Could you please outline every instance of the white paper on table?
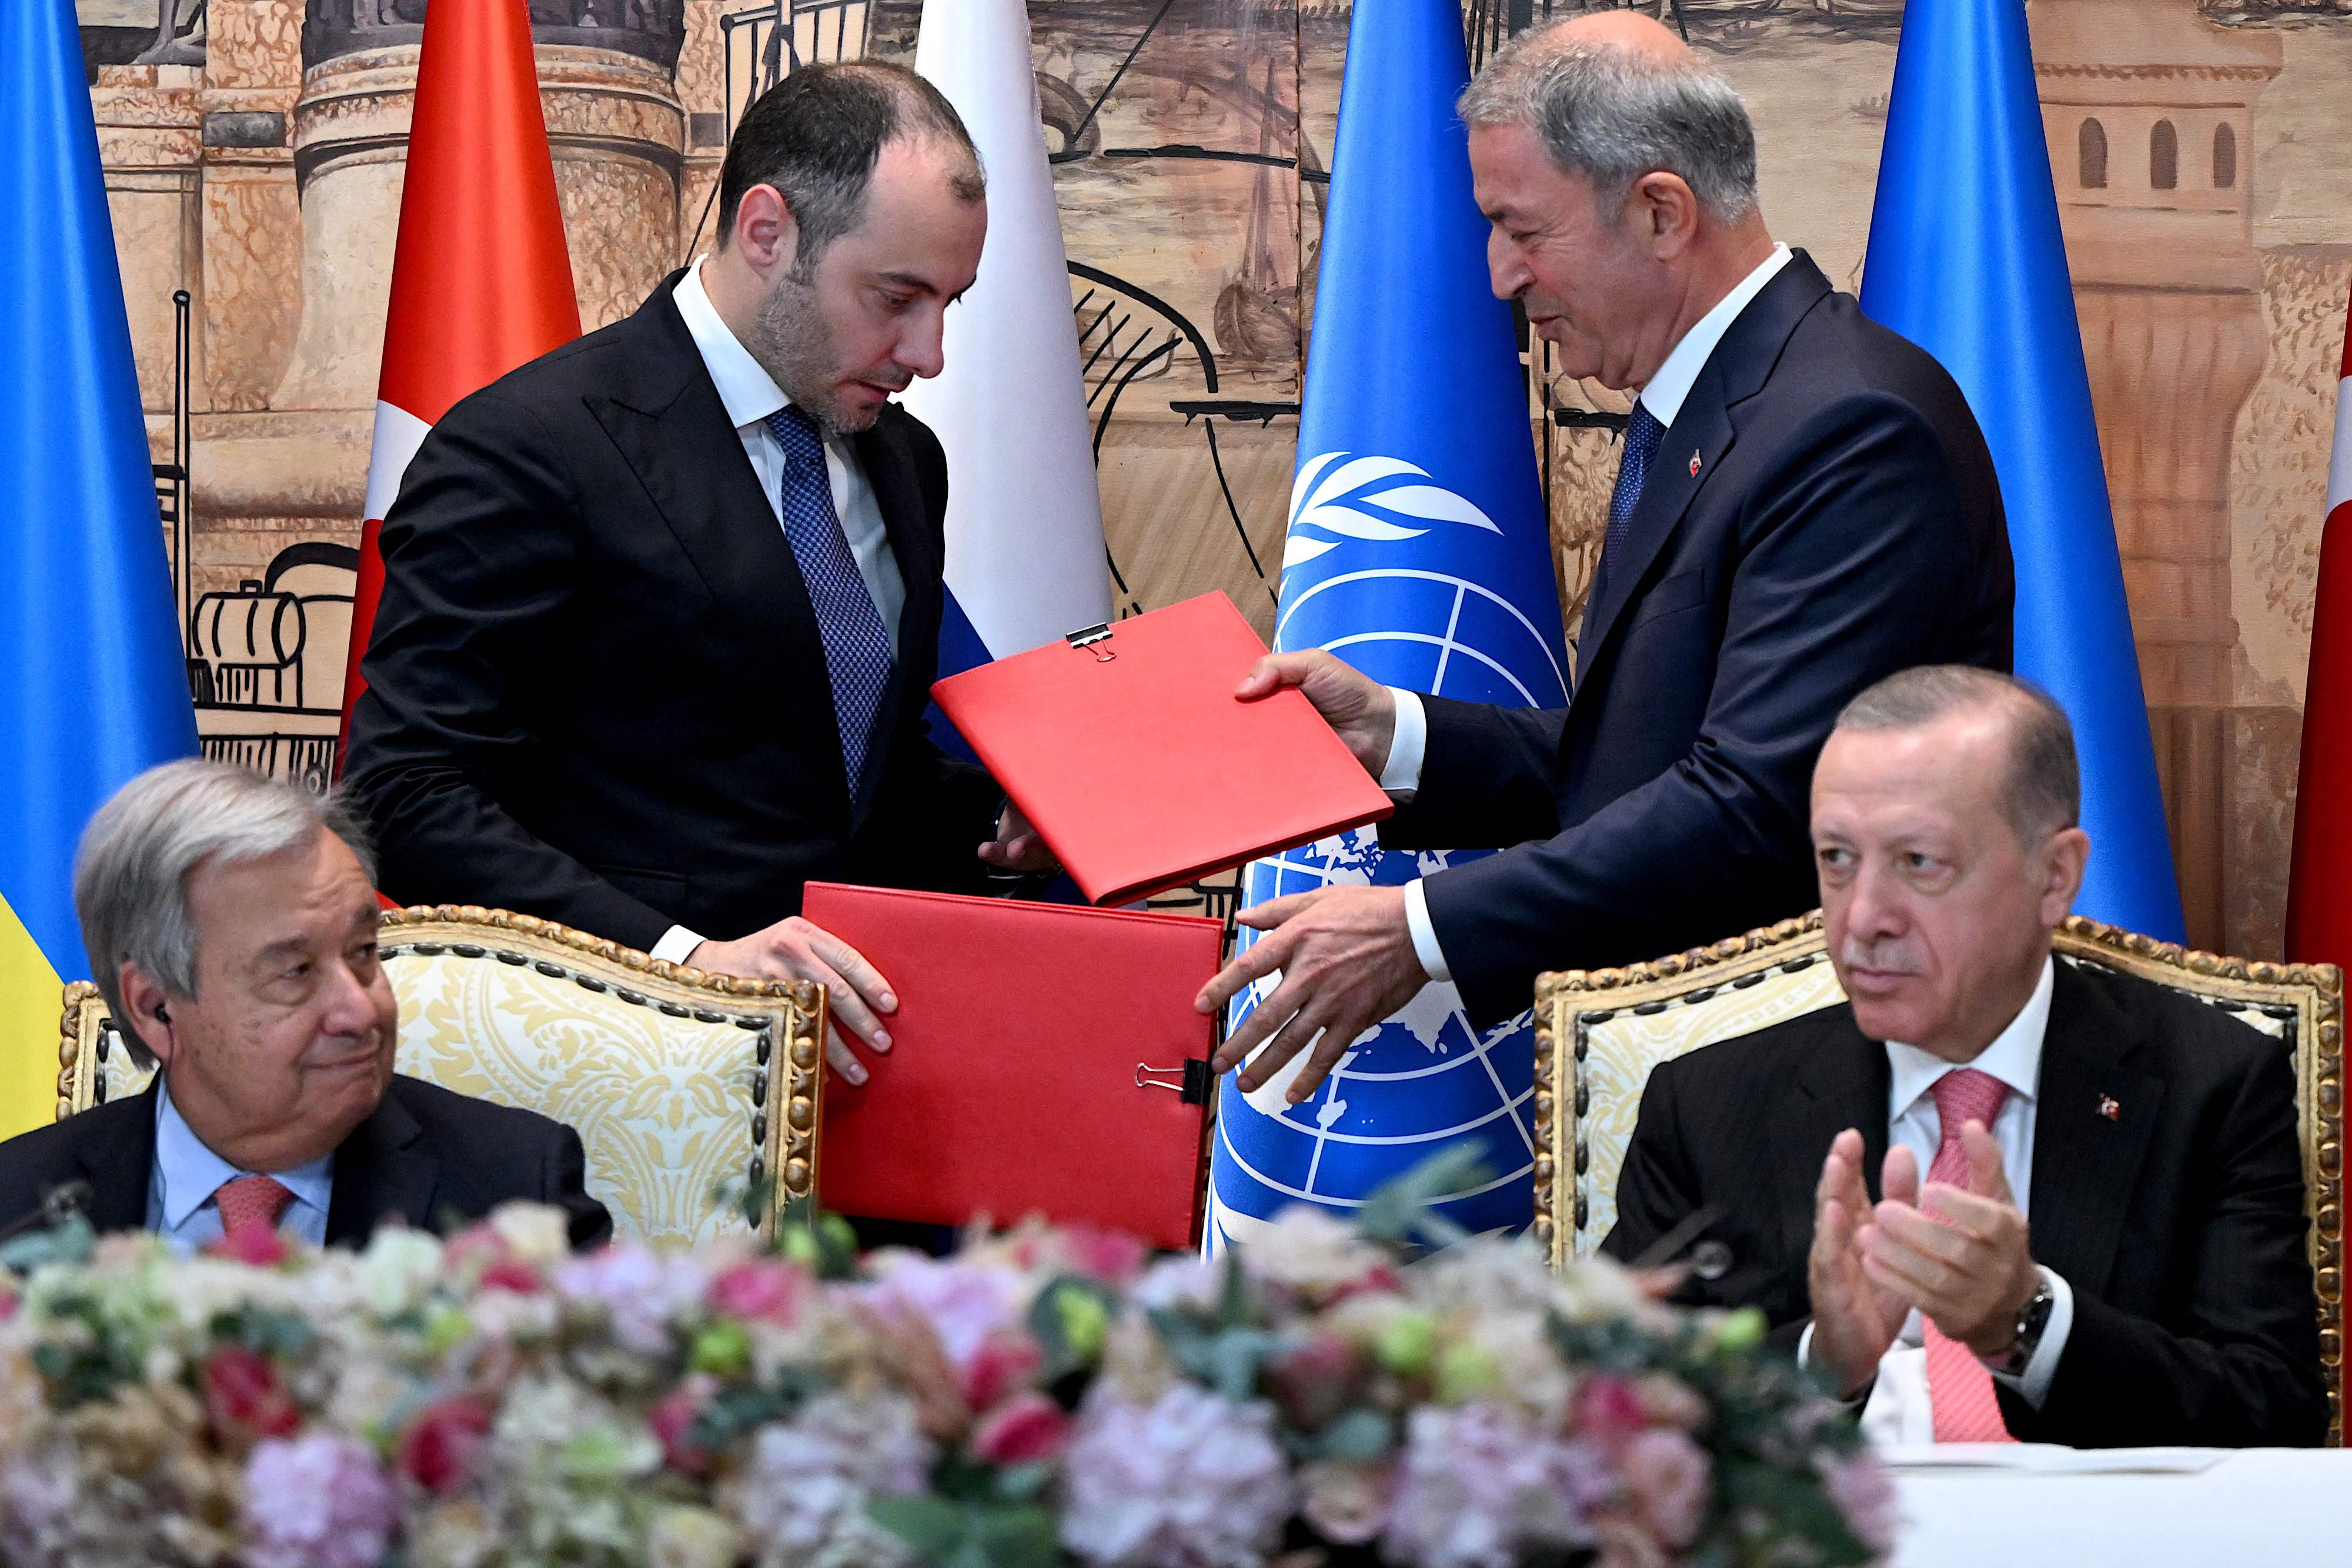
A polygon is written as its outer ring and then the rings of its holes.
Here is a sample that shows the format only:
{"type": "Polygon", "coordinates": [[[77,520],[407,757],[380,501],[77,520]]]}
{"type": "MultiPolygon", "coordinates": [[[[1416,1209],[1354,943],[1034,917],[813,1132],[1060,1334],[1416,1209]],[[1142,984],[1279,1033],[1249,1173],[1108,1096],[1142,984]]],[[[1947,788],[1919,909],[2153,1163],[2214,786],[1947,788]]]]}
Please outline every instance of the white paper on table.
{"type": "Polygon", "coordinates": [[[2057,1445],[2011,1443],[1954,1444],[1890,1445],[1879,1449],[1883,1461],[1894,1469],[1916,1471],[2000,1471],[2022,1474],[2194,1474],[2211,1468],[2229,1456],[2231,1450],[2201,1448],[2155,1448],[2078,1449],[2057,1445]]]}

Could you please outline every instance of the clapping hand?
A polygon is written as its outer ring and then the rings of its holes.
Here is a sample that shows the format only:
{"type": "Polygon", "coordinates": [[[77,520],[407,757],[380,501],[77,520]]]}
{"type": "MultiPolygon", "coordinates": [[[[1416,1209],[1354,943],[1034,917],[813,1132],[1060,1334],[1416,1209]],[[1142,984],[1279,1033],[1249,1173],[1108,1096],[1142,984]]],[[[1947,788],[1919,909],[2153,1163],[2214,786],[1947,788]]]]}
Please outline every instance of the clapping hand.
{"type": "MultiPolygon", "coordinates": [[[[1912,1303],[1903,1292],[1880,1281],[1870,1270],[1858,1235],[1875,1217],[1861,1174],[1865,1149],[1859,1131],[1850,1128],[1836,1135],[1817,1186],[1813,1243],[1808,1260],[1808,1281],[1813,1315],[1810,1359],[1829,1373],[1838,1394],[1850,1399],[1875,1378],[1878,1363],[1900,1333],[1912,1303]]],[[[1889,1151],[1883,1170],[1884,1210],[1909,1207],[1917,1197],[1918,1173],[1915,1155],[1899,1145],[1889,1151]]]]}
{"type": "Polygon", "coordinates": [[[2000,1356],[2012,1345],[2018,1316],[2040,1288],[2040,1275],[2031,1254],[2029,1227],[2008,1186],[1998,1144],[1981,1122],[1971,1120],[1962,1127],[1961,1141],[1969,1171],[1966,1186],[1931,1182],[1915,1204],[1883,1201],[1856,1235],[1863,1268],[1874,1288],[1916,1307],[1948,1338],[1960,1342],[1981,1357],[2000,1356]]]}

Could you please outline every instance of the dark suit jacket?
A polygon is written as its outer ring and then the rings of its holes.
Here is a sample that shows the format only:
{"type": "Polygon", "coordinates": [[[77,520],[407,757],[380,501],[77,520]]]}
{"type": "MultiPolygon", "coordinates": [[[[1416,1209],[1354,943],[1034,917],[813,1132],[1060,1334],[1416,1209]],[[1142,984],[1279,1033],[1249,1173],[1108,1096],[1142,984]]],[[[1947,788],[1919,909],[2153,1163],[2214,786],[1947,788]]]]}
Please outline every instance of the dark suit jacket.
{"type": "Polygon", "coordinates": [[[1803,912],[1818,902],[1808,835],[1810,771],[1837,711],[1884,675],[1917,664],[1958,663],[2007,671],[2011,662],[2012,567],[1994,470],[1977,426],[1957,386],[1925,351],[1870,321],[1800,251],[1741,312],[1712,354],[1653,459],[1642,497],[1580,640],[1576,690],[1566,710],[1507,709],[1429,698],[1426,759],[1417,796],[1380,830],[1384,846],[1516,849],[1430,876],[1425,890],[1431,923],[1472,1017],[1487,1024],[1525,1009],[1540,970],[1653,958],[1803,912]]]}
{"type": "MultiPolygon", "coordinates": [[[[415,1079],[394,1075],[382,1101],[336,1152],[325,1241],[331,1246],[362,1246],[380,1222],[397,1217],[413,1227],[442,1231],[478,1218],[502,1202],[528,1199],[565,1208],[574,1247],[602,1244],[613,1231],[608,1211],[583,1190],[584,1154],[572,1129],[530,1112],[470,1098],[415,1079]]],[[[145,1228],[154,1149],[156,1090],[110,1103],[0,1143],[0,1227],[16,1223],[37,1210],[48,1190],[72,1181],[88,1181],[93,1191],[88,1218],[100,1233],[145,1228]]]]}
{"type": "Polygon", "coordinates": [[[883,706],[866,797],[854,801],[843,760],[818,624],[790,548],[671,296],[674,274],[635,314],[526,365],[455,405],[423,442],[381,532],[385,580],[352,721],[347,771],[381,838],[381,887],[400,901],[476,904],[532,914],[646,949],[674,924],[730,940],[798,912],[806,879],[983,892],[976,846],[992,835],[999,794],[980,769],[948,761],[928,737],[925,717],[941,617],[946,463],[935,436],[894,404],[855,443],[906,586],[895,681],[883,706]]]}
{"type": "MultiPolygon", "coordinates": [[[[2040,1072],[2029,1213],[2034,1259],[2069,1281],[2075,1317],[2042,1409],[2001,1388],[2003,1416],[2017,1438],[2084,1447],[2318,1445],[2326,1428],[2289,1051],[2240,1021],[2152,983],[2059,961],[2040,1072]],[[2103,1097],[2120,1107],[2113,1121],[2099,1113],[2103,1097]]],[[[1703,1204],[1724,1210],[1707,1234],[1729,1246],[1732,1264],[1719,1280],[1685,1283],[1686,1301],[1760,1307],[1790,1354],[1810,1312],[1806,1270],[1820,1170],[1834,1135],[1851,1126],[1864,1135],[1866,1181],[1874,1200],[1888,1136],[1891,1071],[1883,1044],[1864,1039],[1844,1005],[1700,1050],[1653,1071],[1618,1188],[1619,1218],[1602,1250],[1629,1260],[1703,1204]]]]}

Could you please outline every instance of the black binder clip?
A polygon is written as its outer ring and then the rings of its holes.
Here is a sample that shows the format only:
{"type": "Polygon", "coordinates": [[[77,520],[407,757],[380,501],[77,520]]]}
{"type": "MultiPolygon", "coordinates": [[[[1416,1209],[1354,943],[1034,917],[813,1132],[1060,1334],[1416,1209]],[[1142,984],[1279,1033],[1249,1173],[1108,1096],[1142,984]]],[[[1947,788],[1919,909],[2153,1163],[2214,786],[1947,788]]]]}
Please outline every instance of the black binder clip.
{"type": "Polygon", "coordinates": [[[1099,663],[1112,662],[1117,656],[1115,651],[1102,645],[1111,640],[1112,632],[1109,623],[1104,622],[1066,634],[1066,642],[1074,648],[1087,651],[1099,663]]]}
{"type": "Polygon", "coordinates": [[[1208,1062],[1199,1060],[1187,1060],[1181,1067],[1155,1068],[1143,1063],[1137,1064],[1133,1077],[1137,1087],[1163,1089],[1179,1093],[1182,1103],[1190,1104],[1206,1104],[1211,1079],[1208,1062]],[[1181,1078],[1181,1082],[1163,1081],[1171,1075],[1181,1078]]]}

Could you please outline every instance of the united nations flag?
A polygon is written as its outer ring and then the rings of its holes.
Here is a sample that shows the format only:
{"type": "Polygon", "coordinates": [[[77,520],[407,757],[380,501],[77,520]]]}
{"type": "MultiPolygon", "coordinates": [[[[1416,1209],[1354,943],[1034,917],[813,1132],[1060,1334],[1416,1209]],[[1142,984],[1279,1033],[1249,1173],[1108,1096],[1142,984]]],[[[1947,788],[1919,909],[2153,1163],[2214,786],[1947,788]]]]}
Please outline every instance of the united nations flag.
{"type": "MultiPolygon", "coordinates": [[[[1492,297],[1485,258],[1487,228],[1473,200],[1465,129],[1453,105],[1469,78],[1459,6],[1451,0],[1358,0],[1349,42],[1274,644],[1281,652],[1322,646],[1383,684],[1472,701],[1559,707],[1569,698],[1561,625],[1526,394],[1507,304],[1492,297]]],[[[1463,1140],[1482,1147],[1485,1179],[1438,1206],[1472,1230],[1527,1224],[1532,1202],[1532,1031],[1527,1014],[1485,1034],[1472,1028],[1451,985],[1434,985],[1354,1043],[1324,1084],[1299,1106],[1286,1106],[1286,1070],[1246,1097],[1229,1081],[1222,1096],[1213,1156],[1210,1245],[1242,1238],[1293,1201],[1350,1210],[1391,1177],[1463,1140]]],[[[1472,857],[1474,852],[1382,852],[1369,828],[1256,862],[1245,872],[1245,904],[1339,883],[1400,884],[1472,857]]],[[[1236,1025],[1275,982],[1270,977],[1234,1000],[1236,1025]]]]}

